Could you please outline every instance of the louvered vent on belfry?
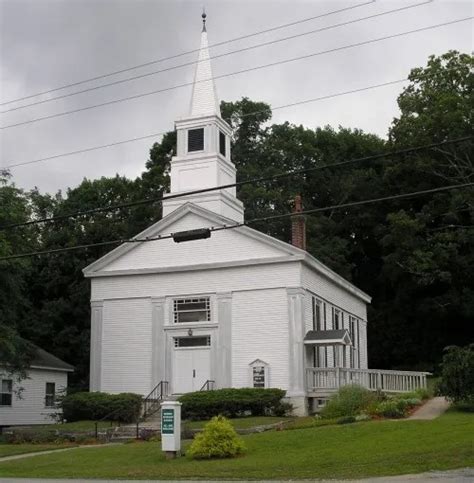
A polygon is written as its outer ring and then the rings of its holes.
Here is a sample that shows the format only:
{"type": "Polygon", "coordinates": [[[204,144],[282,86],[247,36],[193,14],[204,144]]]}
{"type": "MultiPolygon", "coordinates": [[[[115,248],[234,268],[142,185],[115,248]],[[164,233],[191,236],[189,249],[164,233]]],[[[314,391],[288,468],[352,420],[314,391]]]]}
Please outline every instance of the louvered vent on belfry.
{"type": "Polygon", "coordinates": [[[197,129],[192,129],[188,131],[188,152],[199,151],[204,150],[204,128],[199,128],[197,129]]]}
{"type": "Polygon", "coordinates": [[[220,131],[219,132],[219,148],[220,154],[222,154],[225,158],[226,154],[226,139],[225,134],[220,131]]]}

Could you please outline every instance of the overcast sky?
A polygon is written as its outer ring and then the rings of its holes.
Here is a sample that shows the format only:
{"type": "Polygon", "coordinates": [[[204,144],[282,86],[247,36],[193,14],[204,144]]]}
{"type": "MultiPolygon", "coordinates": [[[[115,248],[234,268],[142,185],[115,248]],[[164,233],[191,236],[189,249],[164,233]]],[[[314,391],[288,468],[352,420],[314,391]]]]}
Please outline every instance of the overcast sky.
{"type": "MultiPolygon", "coordinates": [[[[1,98],[3,102],[117,70],[198,48],[200,39],[202,1],[128,0],[0,0],[1,98]]],[[[473,48],[472,21],[457,24],[224,78],[215,81],[220,100],[233,101],[245,96],[276,106],[364,87],[406,77],[412,67],[425,65],[429,54],[441,54],[450,49],[471,53],[473,48]]],[[[173,120],[187,114],[192,88],[184,87],[124,102],[2,130],[0,167],[31,160],[173,129],[173,120]]],[[[472,15],[472,3],[468,0],[437,0],[427,5],[257,49],[216,59],[212,62],[215,76],[255,66],[343,46],[472,15]]],[[[83,179],[119,174],[134,178],[142,172],[153,140],[149,139],[11,169],[15,184],[26,189],[38,186],[41,191],[53,192],[77,185],[83,179]]],[[[211,44],[368,1],[279,0],[206,0],[205,4],[208,16],[207,25],[211,44]]],[[[392,118],[398,115],[396,99],[404,85],[400,84],[275,111],[273,122],[289,121],[312,128],[325,125],[359,128],[385,137],[392,118]]],[[[138,80],[3,114],[1,126],[193,81],[194,65],[138,80]]],[[[405,6],[423,3],[424,0],[404,1],[380,0],[365,6],[211,49],[211,56],[240,48],[405,6]]],[[[197,52],[183,57],[50,94],[55,96],[91,86],[196,60],[197,52]]],[[[2,110],[22,105],[17,103],[0,106],[2,110]]],[[[22,102],[26,103],[48,98],[43,96],[22,102]]]]}

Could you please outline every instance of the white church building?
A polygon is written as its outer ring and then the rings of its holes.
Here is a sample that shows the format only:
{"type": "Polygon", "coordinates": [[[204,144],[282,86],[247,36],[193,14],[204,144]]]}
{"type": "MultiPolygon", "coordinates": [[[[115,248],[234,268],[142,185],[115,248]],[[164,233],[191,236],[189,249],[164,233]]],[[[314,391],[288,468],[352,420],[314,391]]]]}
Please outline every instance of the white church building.
{"type": "MultiPolygon", "coordinates": [[[[297,216],[293,219],[293,241],[288,244],[246,226],[210,232],[210,237],[177,243],[171,238],[123,244],[83,270],[91,282],[91,342],[90,391],[131,392],[147,395],[161,383],[169,395],[216,388],[267,387],[284,389],[297,414],[307,414],[342,384],[358,382],[372,389],[407,390],[425,385],[425,375],[420,373],[368,370],[367,339],[367,307],[371,297],[343,278],[305,251],[304,219],[297,216]]],[[[171,162],[171,195],[184,194],[164,201],[162,219],[137,235],[137,239],[153,238],[198,229],[233,225],[244,221],[244,207],[234,188],[184,195],[188,192],[235,183],[236,171],[231,155],[231,127],[222,119],[212,75],[206,29],[204,24],[189,114],[175,122],[177,134],[177,153],[171,162]]]]}

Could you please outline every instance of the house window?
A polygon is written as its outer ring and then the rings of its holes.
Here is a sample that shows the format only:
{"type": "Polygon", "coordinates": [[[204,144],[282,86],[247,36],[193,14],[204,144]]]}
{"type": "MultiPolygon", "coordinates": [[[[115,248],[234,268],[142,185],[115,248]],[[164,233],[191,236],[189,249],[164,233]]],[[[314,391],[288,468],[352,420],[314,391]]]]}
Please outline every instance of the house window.
{"type": "Polygon", "coordinates": [[[204,150],[204,128],[194,129],[188,130],[188,152],[200,151],[204,150]]]}
{"type": "Polygon", "coordinates": [[[1,382],[0,402],[0,406],[12,406],[12,380],[10,379],[2,379],[1,382]]]}
{"type": "Polygon", "coordinates": [[[210,301],[209,297],[205,297],[201,298],[174,299],[174,323],[199,322],[211,321],[210,306],[210,301]]]}
{"type": "Polygon", "coordinates": [[[319,300],[313,297],[312,300],[313,323],[313,330],[317,330],[318,331],[322,329],[322,302],[319,300]]]}
{"type": "Polygon", "coordinates": [[[226,156],[226,138],[225,134],[220,131],[219,132],[219,151],[221,155],[226,156]]]}
{"type": "Polygon", "coordinates": [[[178,337],[174,338],[174,345],[176,348],[197,347],[205,347],[211,345],[211,336],[204,336],[202,337],[178,337]]]}
{"type": "Polygon", "coordinates": [[[55,407],[55,383],[47,382],[46,381],[45,396],[45,407],[55,407]]]}

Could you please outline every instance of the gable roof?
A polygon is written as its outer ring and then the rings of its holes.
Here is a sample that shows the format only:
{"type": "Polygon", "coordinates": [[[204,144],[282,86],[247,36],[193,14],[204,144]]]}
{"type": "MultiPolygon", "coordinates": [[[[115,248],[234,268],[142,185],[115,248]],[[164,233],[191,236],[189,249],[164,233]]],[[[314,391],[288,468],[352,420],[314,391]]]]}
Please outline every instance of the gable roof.
{"type": "Polygon", "coordinates": [[[314,330],[308,331],[304,338],[304,344],[321,345],[335,344],[338,345],[349,345],[351,341],[348,331],[345,329],[338,329],[334,330],[314,330]]]}
{"type": "Polygon", "coordinates": [[[73,372],[75,367],[63,361],[57,357],[41,348],[35,345],[30,343],[33,346],[34,354],[33,358],[30,364],[31,368],[43,368],[52,369],[69,372],[73,372]]]}
{"type": "MultiPolygon", "coordinates": [[[[232,229],[232,230],[260,242],[281,252],[281,256],[266,260],[262,260],[262,263],[300,261],[306,265],[312,270],[322,275],[367,303],[371,302],[371,297],[342,277],[304,250],[265,234],[247,226],[240,226],[232,229]]],[[[186,203],[175,210],[137,235],[132,239],[143,239],[154,237],[161,233],[167,233],[166,229],[189,213],[192,213],[205,219],[215,226],[230,226],[235,225],[235,221],[224,217],[216,213],[191,203],[186,203]]],[[[83,269],[85,277],[94,277],[132,274],[134,271],[102,271],[105,267],[124,255],[145,243],[130,242],[121,245],[83,269]]],[[[185,267],[167,267],[165,271],[177,271],[216,268],[216,264],[202,265],[185,267]]],[[[156,268],[140,269],[140,273],[157,273],[163,271],[156,268]]]]}

